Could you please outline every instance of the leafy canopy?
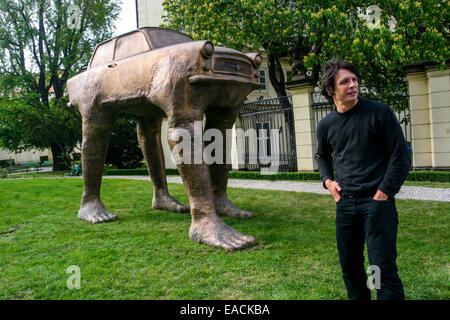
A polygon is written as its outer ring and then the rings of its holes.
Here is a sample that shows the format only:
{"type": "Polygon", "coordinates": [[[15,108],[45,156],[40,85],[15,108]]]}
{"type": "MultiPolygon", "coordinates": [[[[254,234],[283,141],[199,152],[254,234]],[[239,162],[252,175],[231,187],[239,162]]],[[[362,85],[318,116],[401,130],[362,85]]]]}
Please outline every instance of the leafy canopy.
{"type": "Polygon", "coordinates": [[[362,1],[340,0],[332,1],[310,0],[165,0],[163,4],[165,10],[164,25],[188,33],[195,39],[209,39],[216,45],[221,45],[241,50],[266,50],[267,54],[273,53],[290,56],[292,66],[300,75],[307,73],[314,82],[319,79],[322,64],[333,57],[338,56],[354,63],[360,68],[365,85],[379,94],[406,93],[403,67],[409,64],[422,61],[433,61],[445,69],[445,63],[449,58],[448,36],[449,16],[447,0],[412,1],[408,0],[362,1]]]}
{"type": "Polygon", "coordinates": [[[56,165],[61,156],[66,157],[81,138],[81,121],[77,111],[68,107],[64,91],[68,78],[82,71],[87,65],[92,52],[96,44],[112,36],[113,24],[119,13],[119,2],[112,0],[76,0],[72,1],[54,0],[0,0],[0,147],[15,151],[51,148],[56,165]]]}

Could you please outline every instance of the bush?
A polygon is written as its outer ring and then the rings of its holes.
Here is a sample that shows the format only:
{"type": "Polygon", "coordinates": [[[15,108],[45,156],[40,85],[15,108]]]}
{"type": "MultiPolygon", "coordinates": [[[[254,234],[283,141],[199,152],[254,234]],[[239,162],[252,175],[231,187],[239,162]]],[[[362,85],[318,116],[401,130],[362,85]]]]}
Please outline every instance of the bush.
{"type": "Polygon", "coordinates": [[[450,182],[450,172],[436,171],[410,171],[408,175],[407,180],[410,181],[423,181],[442,182],[450,182]]]}
{"type": "MultiPolygon", "coordinates": [[[[321,181],[319,172],[280,172],[273,175],[263,175],[259,172],[234,171],[230,171],[230,178],[243,179],[271,180],[286,180],[290,181],[313,180],[321,181]]],[[[419,181],[442,182],[450,182],[450,172],[436,171],[412,171],[408,173],[407,181],[419,181]]]]}
{"type": "MultiPolygon", "coordinates": [[[[271,175],[263,175],[257,171],[229,171],[229,178],[240,179],[267,180],[275,180],[298,181],[312,180],[321,181],[319,172],[281,172],[271,175]]],[[[436,171],[412,171],[408,174],[407,181],[419,181],[442,182],[450,182],[450,172],[436,171]]],[[[147,169],[124,169],[120,170],[116,169],[106,169],[104,175],[148,175],[147,169]]],[[[179,175],[178,170],[176,169],[166,169],[166,175],[179,175]]]]}
{"type": "Polygon", "coordinates": [[[0,160],[0,168],[5,168],[10,166],[14,166],[15,162],[14,164],[14,159],[8,159],[6,160],[0,160]]]}
{"type": "MultiPolygon", "coordinates": [[[[104,175],[147,175],[149,174],[146,168],[139,168],[137,169],[108,169],[104,171],[104,175]]],[[[176,169],[166,169],[166,174],[169,175],[179,175],[178,170],[176,169]]]]}
{"type": "Polygon", "coordinates": [[[120,169],[132,169],[140,167],[143,155],[137,141],[136,126],[134,120],[123,118],[119,118],[111,135],[106,158],[105,163],[114,165],[120,169]]]}
{"type": "Polygon", "coordinates": [[[245,171],[230,171],[229,176],[236,179],[245,179],[268,180],[315,180],[320,181],[320,176],[318,172],[281,172],[270,175],[263,175],[259,172],[245,171]]]}

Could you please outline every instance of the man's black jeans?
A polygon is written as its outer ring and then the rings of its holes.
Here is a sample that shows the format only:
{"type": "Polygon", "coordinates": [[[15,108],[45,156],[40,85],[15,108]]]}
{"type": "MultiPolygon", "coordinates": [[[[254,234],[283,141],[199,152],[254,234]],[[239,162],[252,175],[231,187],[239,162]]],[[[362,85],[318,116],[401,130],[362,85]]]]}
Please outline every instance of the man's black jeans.
{"type": "Polygon", "coordinates": [[[377,290],[377,300],[404,299],[403,285],[398,275],[398,270],[396,266],[396,243],[398,223],[398,216],[394,199],[386,201],[378,201],[370,197],[361,198],[343,197],[337,202],[336,217],[336,231],[337,245],[343,276],[349,299],[359,299],[370,300],[370,292],[367,285],[367,277],[364,265],[364,257],[363,253],[365,240],[367,240],[367,250],[370,265],[378,267],[380,271],[381,288],[377,290]]]}

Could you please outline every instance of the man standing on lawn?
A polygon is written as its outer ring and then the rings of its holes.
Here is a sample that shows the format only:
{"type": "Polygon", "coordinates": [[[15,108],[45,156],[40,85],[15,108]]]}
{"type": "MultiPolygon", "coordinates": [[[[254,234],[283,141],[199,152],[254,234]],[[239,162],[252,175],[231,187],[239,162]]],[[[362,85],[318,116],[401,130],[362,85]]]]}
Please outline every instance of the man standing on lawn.
{"type": "Polygon", "coordinates": [[[367,277],[364,266],[364,244],[366,239],[369,262],[374,273],[378,299],[404,299],[403,285],[399,277],[396,262],[396,244],[398,220],[394,197],[407,177],[410,166],[410,162],[406,143],[399,123],[392,110],[383,103],[358,98],[359,86],[359,73],[356,67],[350,63],[339,59],[334,59],[325,63],[323,68],[321,93],[336,107],[317,126],[318,149],[316,156],[319,166],[320,174],[324,187],[330,191],[336,202],[336,233],[338,253],[344,281],[349,299],[370,299],[370,291],[367,284],[367,277]]]}

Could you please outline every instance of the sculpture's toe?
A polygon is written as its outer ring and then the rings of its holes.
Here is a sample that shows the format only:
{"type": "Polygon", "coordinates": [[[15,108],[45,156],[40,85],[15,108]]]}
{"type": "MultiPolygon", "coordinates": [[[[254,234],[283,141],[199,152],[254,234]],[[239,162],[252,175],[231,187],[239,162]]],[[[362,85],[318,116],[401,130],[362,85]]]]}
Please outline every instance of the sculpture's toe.
{"type": "Polygon", "coordinates": [[[242,234],[231,227],[215,216],[216,217],[206,217],[201,219],[200,221],[192,222],[189,233],[190,238],[195,241],[201,243],[215,247],[221,248],[228,251],[240,250],[253,245],[256,244],[256,239],[252,236],[242,234]]]}
{"type": "Polygon", "coordinates": [[[154,196],[152,203],[152,208],[156,210],[165,210],[174,212],[185,213],[190,211],[189,207],[179,202],[175,199],[172,197],[168,195],[164,196],[154,196]]]}
{"type": "Polygon", "coordinates": [[[242,210],[232,203],[228,198],[224,197],[220,198],[222,199],[215,199],[214,203],[216,211],[219,216],[226,216],[235,218],[239,218],[244,219],[251,218],[255,215],[252,212],[244,210],[242,210]]]}

